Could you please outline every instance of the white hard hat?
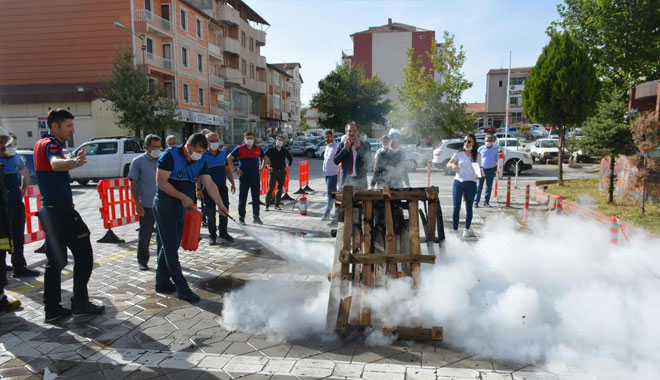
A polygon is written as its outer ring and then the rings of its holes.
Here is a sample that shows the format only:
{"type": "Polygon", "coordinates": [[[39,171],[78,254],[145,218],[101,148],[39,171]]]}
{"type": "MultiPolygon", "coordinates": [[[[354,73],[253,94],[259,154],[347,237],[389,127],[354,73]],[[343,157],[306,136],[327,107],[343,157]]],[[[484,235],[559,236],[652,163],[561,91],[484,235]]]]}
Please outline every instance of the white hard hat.
{"type": "Polygon", "coordinates": [[[0,136],[5,136],[9,137],[10,136],[8,132],[5,128],[0,126],[0,136]]]}

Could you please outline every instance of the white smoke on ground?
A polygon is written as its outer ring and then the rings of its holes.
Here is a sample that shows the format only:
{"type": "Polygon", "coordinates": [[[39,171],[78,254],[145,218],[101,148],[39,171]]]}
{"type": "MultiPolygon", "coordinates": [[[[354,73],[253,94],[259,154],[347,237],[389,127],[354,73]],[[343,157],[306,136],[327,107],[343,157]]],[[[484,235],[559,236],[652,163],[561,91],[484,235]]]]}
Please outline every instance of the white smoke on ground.
{"type": "MultiPolygon", "coordinates": [[[[445,343],[482,355],[523,362],[544,364],[551,370],[564,371],[568,368],[601,379],[655,378],[660,371],[660,363],[657,359],[660,345],[660,241],[633,236],[630,243],[610,244],[607,225],[566,216],[529,220],[534,232],[520,231],[513,219],[491,218],[483,229],[480,240],[475,244],[468,244],[449,234],[444,253],[437,258],[436,265],[422,265],[422,283],[418,294],[412,294],[410,279],[389,280],[388,288],[371,291],[367,302],[372,308],[372,316],[393,325],[413,325],[415,315],[410,311],[419,310],[424,326],[443,325],[445,343]]],[[[322,334],[327,307],[328,287],[304,296],[285,286],[269,283],[248,286],[227,296],[223,318],[241,330],[288,338],[298,337],[302,334],[322,334]]],[[[286,244],[297,249],[274,248],[275,252],[298,262],[312,261],[307,267],[319,265],[319,258],[307,253],[318,248],[305,248],[305,239],[301,242],[286,244]]],[[[368,344],[389,344],[387,337],[370,336],[368,344]]],[[[327,255],[324,267],[330,268],[333,255],[327,255]]],[[[333,247],[329,243],[325,249],[331,252],[333,247]]]]}

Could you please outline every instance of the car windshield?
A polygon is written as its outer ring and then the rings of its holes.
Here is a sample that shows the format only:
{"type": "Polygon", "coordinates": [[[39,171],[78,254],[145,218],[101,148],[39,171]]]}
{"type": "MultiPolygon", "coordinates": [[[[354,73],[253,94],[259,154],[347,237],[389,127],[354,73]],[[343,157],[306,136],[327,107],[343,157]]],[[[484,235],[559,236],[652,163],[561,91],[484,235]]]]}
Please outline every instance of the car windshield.
{"type": "Polygon", "coordinates": [[[546,140],[541,142],[541,147],[544,148],[553,148],[558,147],[558,141],[556,140],[546,140]]]}

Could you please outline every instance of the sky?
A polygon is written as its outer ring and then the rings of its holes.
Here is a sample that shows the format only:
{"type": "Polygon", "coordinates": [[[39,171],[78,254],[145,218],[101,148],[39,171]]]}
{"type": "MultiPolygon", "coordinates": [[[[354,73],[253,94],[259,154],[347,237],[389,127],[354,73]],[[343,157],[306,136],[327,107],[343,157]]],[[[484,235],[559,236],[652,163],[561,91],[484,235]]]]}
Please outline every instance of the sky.
{"type": "Polygon", "coordinates": [[[389,17],[395,22],[407,24],[436,32],[436,38],[441,38],[444,29],[455,36],[455,43],[464,47],[467,58],[462,70],[473,86],[464,92],[462,100],[469,103],[485,101],[486,75],[489,69],[507,68],[510,50],[512,57],[512,67],[533,66],[549,38],[545,32],[551,22],[558,19],[557,6],[560,0],[463,0],[459,1],[439,0],[243,0],[271,25],[266,27],[267,41],[261,52],[267,59],[268,63],[297,62],[301,63],[301,75],[304,81],[301,92],[302,105],[308,105],[314,94],[318,92],[318,82],[329,73],[340,63],[342,50],[353,50],[351,34],[386,24],[389,17]]]}

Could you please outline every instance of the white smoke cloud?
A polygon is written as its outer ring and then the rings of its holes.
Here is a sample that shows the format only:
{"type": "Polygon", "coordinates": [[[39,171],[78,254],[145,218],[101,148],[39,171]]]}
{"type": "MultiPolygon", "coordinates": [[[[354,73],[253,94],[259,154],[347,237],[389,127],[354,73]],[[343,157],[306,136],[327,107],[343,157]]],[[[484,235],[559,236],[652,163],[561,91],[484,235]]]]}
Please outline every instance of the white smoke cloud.
{"type": "MultiPolygon", "coordinates": [[[[660,240],[648,240],[641,236],[633,236],[630,243],[610,244],[607,225],[565,216],[531,220],[532,230],[519,231],[513,219],[491,218],[483,229],[481,239],[475,244],[468,244],[449,234],[444,252],[436,259],[436,265],[422,265],[422,281],[418,294],[412,294],[410,279],[389,280],[388,288],[370,291],[367,302],[372,308],[372,317],[395,325],[412,325],[415,317],[421,315],[424,326],[444,325],[445,342],[476,354],[492,356],[501,359],[538,363],[559,371],[571,370],[601,379],[655,378],[660,371],[660,292],[660,240]]],[[[317,292],[303,296],[286,287],[271,284],[250,285],[228,296],[223,316],[233,328],[291,338],[303,331],[308,334],[322,334],[327,307],[328,291],[327,283],[317,292]]],[[[319,258],[307,254],[312,250],[296,245],[296,249],[277,253],[300,262],[312,261],[308,266],[331,267],[332,254],[323,256],[327,263],[320,266],[319,258]]],[[[387,344],[389,340],[375,334],[368,344],[387,344]]],[[[325,250],[332,253],[332,245],[328,244],[325,250]]]]}

